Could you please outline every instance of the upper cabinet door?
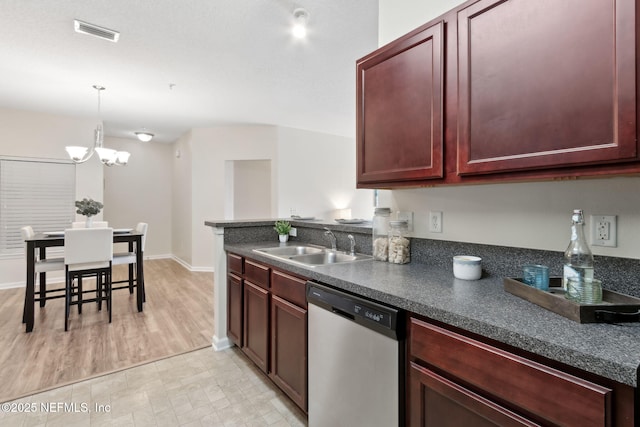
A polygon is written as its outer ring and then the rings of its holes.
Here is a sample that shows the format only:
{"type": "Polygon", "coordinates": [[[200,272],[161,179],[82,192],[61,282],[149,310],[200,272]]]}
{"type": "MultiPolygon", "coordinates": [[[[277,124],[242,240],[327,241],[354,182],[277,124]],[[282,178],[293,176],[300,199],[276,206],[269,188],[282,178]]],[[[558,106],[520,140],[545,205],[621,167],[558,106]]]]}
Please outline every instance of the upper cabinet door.
{"type": "Polygon", "coordinates": [[[443,177],[443,22],[434,25],[410,34],[358,61],[357,66],[357,181],[359,187],[374,187],[396,182],[409,182],[443,177]]]}
{"type": "Polygon", "coordinates": [[[462,175],[621,162],[637,159],[636,125],[635,0],[481,0],[458,12],[458,77],[459,99],[457,172],[462,175]]]}

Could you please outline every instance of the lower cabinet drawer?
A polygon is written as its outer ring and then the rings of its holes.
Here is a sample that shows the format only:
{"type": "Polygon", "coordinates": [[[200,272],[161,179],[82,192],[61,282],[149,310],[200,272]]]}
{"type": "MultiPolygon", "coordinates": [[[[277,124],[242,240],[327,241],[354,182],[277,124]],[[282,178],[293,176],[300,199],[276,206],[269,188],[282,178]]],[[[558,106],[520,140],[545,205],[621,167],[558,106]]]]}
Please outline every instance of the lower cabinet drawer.
{"type": "Polygon", "coordinates": [[[611,426],[611,408],[612,390],[464,336],[411,317],[409,348],[410,356],[425,362],[428,368],[445,376],[449,379],[466,385],[486,397],[518,409],[522,413],[530,414],[534,419],[540,419],[557,425],[576,426],[611,426]]]}
{"type": "Polygon", "coordinates": [[[272,270],[271,277],[271,290],[273,294],[278,296],[301,307],[305,308],[307,307],[306,296],[306,280],[295,277],[276,270],[272,270]]]}
{"type": "Polygon", "coordinates": [[[228,271],[234,273],[238,275],[242,275],[244,271],[243,270],[244,259],[240,256],[232,253],[228,253],[227,258],[228,264],[228,268],[227,266],[228,271]]]}
{"type": "Polygon", "coordinates": [[[270,283],[269,284],[270,274],[270,268],[267,266],[245,258],[244,269],[244,278],[261,287],[265,289],[269,289],[270,283]]]}

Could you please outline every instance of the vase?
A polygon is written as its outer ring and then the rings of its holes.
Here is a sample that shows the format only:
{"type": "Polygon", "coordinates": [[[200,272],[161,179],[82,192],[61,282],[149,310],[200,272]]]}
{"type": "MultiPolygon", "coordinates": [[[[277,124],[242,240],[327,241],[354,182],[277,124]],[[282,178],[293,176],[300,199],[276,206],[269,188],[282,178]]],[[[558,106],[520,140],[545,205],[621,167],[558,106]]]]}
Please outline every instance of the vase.
{"type": "Polygon", "coordinates": [[[287,234],[280,234],[279,237],[279,241],[282,243],[286,243],[288,241],[289,235],[287,234]]]}
{"type": "Polygon", "coordinates": [[[86,221],[85,227],[88,228],[92,228],[93,220],[92,216],[87,216],[86,221]]]}

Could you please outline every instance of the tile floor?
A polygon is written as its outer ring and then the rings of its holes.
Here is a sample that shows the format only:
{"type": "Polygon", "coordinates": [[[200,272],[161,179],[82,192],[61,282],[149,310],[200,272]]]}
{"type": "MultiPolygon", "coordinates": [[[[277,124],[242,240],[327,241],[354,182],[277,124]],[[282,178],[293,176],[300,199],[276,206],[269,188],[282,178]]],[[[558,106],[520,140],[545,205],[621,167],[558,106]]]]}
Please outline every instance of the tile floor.
{"type": "Polygon", "coordinates": [[[0,425],[8,427],[105,426],[294,426],[307,426],[306,417],[280,390],[234,347],[220,352],[207,348],[40,393],[3,404],[0,410],[0,425]]]}

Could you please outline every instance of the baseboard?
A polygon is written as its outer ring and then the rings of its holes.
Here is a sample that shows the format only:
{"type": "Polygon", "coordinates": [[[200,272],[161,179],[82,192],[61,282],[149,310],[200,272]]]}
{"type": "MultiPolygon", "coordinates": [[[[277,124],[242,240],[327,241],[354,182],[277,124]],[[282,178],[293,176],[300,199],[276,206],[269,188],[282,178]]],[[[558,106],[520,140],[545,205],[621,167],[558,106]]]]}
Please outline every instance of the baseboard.
{"type": "Polygon", "coordinates": [[[23,281],[19,281],[21,282],[9,282],[0,284],[0,290],[16,288],[24,288],[25,286],[25,282],[23,281]]]}
{"type": "MultiPolygon", "coordinates": [[[[150,260],[171,259],[177,262],[186,269],[192,272],[214,272],[214,267],[194,267],[189,264],[178,257],[174,255],[168,254],[163,255],[158,255],[144,256],[144,260],[150,260]]],[[[18,281],[16,282],[10,282],[0,283],[0,290],[16,288],[25,288],[25,281],[18,281]]],[[[60,277],[58,278],[47,275],[47,283],[64,283],[64,277],[60,277]]]]}
{"type": "Polygon", "coordinates": [[[230,341],[228,337],[221,339],[214,335],[213,338],[212,346],[214,350],[215,351],[219,351],[227,349],[232,347],[233,345],[234,344],[230,341]]]}
{"type": "Polygon", "coordinates": [[[182,265],[183,267],[192,272],[214,272],[214,268],[212,267],[194,267],[192,266],[188,263],[180,258],[176,256],[171,256],[172,259],[182,265]]]}

